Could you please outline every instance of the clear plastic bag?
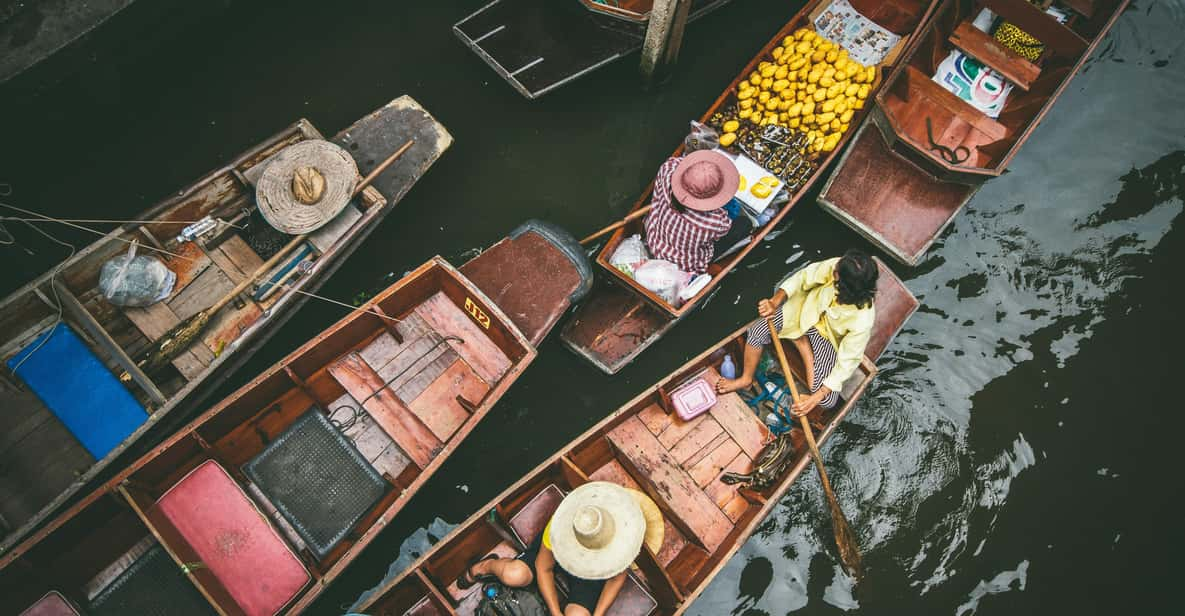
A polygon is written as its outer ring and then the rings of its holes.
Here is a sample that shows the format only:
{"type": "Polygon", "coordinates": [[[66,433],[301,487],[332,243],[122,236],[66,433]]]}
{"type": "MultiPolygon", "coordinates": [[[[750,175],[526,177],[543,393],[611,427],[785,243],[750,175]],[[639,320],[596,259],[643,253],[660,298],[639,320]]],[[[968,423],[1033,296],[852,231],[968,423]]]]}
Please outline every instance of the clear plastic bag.
{"type": "Polygon", "coordinates": [[[720,135],[716,130],[708,126],[697,121],[691,121],[691,132],[685,137],[684,144],[685,148],[684,155],[701,150],[711,150],[719,147],[720,135]]]}
{"type": "Polygon", "coordinates": [[[691,279],[692,274],[680,270],[678,266],[668,261],[658,259],[654,259],[646,262],[635,270],[635,277],[639,284],[656,294],[665,301],[674,306],[680,305],[679,294],[691,279]]]}
{"type": "Polygon", "coordinates": [[[650,255],[640,235],[636,234],[622,241],[609,260],[612,266],[632,277],[637,268],[650,259],[650,255]]]}
{"type": "Polygon", "coordinates": [[[137,245],[133,242],[126,254],[112,258],[102,265],[99,281],[99,290],[110,303],[119,306],[148,306],[170,295],[176,280],[176,274],[170,270],[157,258],[144,255],[136,255],[137,245]]]}

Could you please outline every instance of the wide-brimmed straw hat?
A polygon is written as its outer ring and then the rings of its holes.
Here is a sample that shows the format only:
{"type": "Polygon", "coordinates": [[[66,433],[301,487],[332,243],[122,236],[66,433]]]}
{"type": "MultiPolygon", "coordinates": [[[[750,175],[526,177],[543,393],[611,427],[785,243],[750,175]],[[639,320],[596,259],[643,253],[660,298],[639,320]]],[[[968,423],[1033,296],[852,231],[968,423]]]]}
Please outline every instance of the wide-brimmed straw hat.
{"type": "Polygon", "coordinates": [[[699,211],[710,211],[722,207],[732,199],[738,189],[740,180],[739,171],[729,158],[717,151],[709,150],[700,150],[685,156],[677,165],[671,179],[671,188],[676,199],[686,207],[699,211]]]}
{"type": "Polygon", "coordinates": [[[575,489],[561,502],[550,522],[550,543],[556,562],[571,575],[588,580],[608,579],[626,570],[638,555],[647,536],[647,520],[642,507],[630,490],[609,482],[590,482],[575,489]]]}
{"type": "Polygon", "coordinates": [[[270,160],[257,184],[257,202],[261,215],[275,228],[285,233],[296,235],[308,233],[321,227],[338,215],[348,204],[357,179],[358,172],[356,162],[346,150],[332,143],[321,140],[307,140],[284,148],[270,160]]]}

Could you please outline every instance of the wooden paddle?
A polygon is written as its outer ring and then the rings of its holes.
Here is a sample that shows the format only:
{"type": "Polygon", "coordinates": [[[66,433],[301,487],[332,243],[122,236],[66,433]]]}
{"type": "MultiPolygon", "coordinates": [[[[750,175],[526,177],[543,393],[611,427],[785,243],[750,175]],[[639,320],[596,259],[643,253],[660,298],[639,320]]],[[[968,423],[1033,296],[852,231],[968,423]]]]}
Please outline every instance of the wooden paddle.
{"type": "MultiPolygon", "coordinates": [[[[226,294],[209,307],[198,312],[172,328],[153,343],[142,355],[142,359],[137,363],[144,373],[149,374],[162,368],[182,352],[207,328],[212,317],[247,288],[256,283],[256,279],[268,272],[308,239],[309,234],[303,234],[295,237],[245,279],[240,282],[226,294]]],[[[409,140],[381,163],[355,186],[351,194],[351,200],[358,195],[414,144],[414,140],[409,140]]],[[[125,381],[131,378],[126,372],[120,378],[125,381]]]]}
{"type": "MultiPolygon", "coordinates": [[[[856,538],[834,494],[824,467],[822,458],[806,415],[801,415],[799,419],[829,504],[835,538],[843,565],[846,571],[855,578],[859,578],[862,570],[862,561],[856,538]]],[[[776,328],[772,319],[766,319],[772,337],[773,345],[786,381],[790,389],[792,398],[796,404],[800,399],[798,391],[776,328]]]]}
{"type": "Polygon", "coordinates": [[[646,214],[652,209],[653,205],[647,205],[633,212],[621,220],[610,225],[586,237],[578,242],[582,245],[587,245],[598,238],[623,226],[636,219],[641,217],[646,214]]]}

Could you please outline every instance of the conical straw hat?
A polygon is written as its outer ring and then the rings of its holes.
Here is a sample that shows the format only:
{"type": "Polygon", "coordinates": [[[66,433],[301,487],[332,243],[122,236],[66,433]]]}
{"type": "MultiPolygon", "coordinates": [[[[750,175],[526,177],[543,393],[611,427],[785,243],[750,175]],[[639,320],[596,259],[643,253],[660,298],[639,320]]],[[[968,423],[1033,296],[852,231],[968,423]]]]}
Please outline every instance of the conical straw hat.
{"type": "Polygon", "coordinates": [[[646,533],[646,520],[641,507],[627,489],[609,482],[591,482],[574,489],[560,504],[550,522],[550,543],[557,563],[570,574],[586,580],[608,579],[627,569],[640,552],[646,533]]]}
{"type": "Polygon", "coordinates": [[[316,230],[337,216],[348,204],[357,179],[358,172],[356,163],[349,153],[335,144],[322,140],[306,140],[285,148],[275,155],[267,165],[257,185],[257,202],[261,215],[275,228],[285,233],[299,235],[316,230]]]}

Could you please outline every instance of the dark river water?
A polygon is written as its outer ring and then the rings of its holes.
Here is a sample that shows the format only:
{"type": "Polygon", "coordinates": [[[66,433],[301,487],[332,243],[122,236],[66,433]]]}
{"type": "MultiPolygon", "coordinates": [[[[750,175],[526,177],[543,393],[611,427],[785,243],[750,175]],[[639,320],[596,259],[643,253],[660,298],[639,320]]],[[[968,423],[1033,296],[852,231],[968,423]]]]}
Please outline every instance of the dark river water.
{"type": "MultiPolygon", "coordinates": [[[[825,450],[833,484],[861,539],[868,573],[857,585],[840,573],[818,480],[808,471],[691,610],[693,614],[750,616],[795,613],[929,614],[1180,613],[1183,487],[1178,436],[1185,423],[1172,381],[1180,366],[1185,160],[1185,38],[1185,1],[1136,1],[1002,177],[987,184],[917,268],[896,268],[924,304],[882,359],[880,377],[825,450]]],[[[639,87],[631,58],[534,103],[523,100],[453,38],[449,25],[486,2],[225,2],[177,4],[127,27],[137,34],[93,52],[77,72],[48,84],[25,78],[0,90],[0,181],[12,185],[11,203],[53,215],[127,218],[303,115],[328,134],[401,94],[412,94],[442,121],[457,139],[453,147],[324,288],[324,294],[341,300],[377,288],[437,253],[459,264],[527,218],[547,218],[581,235],[622,215],[694,119],[799,5],[785,0],[739,0],[689,28],[679,69],[669,86],[649,93],[639,87]]],[[[618,376],[607,378],[549,338],[539,358],[427,486],[316,605],[315,613],[339,613],[402,555],[404,562],[557,449],[649,384],[754,316],[754,304],[789,268],[866,243],[806,201],[789,216],[784,232],[762,245],[705,306],[618,376]]],[[[225,383],[224,395],[342,316],[340,307],[313,302],[296,315],[252,361],[225,383]]],[[[63,252],[27,229],[9,224],[20,244],[0,249],[5,293],[50,266],[63,252]]],[[[90,238],[56,229],[60,237],[82,244],[90,238]]]]}

